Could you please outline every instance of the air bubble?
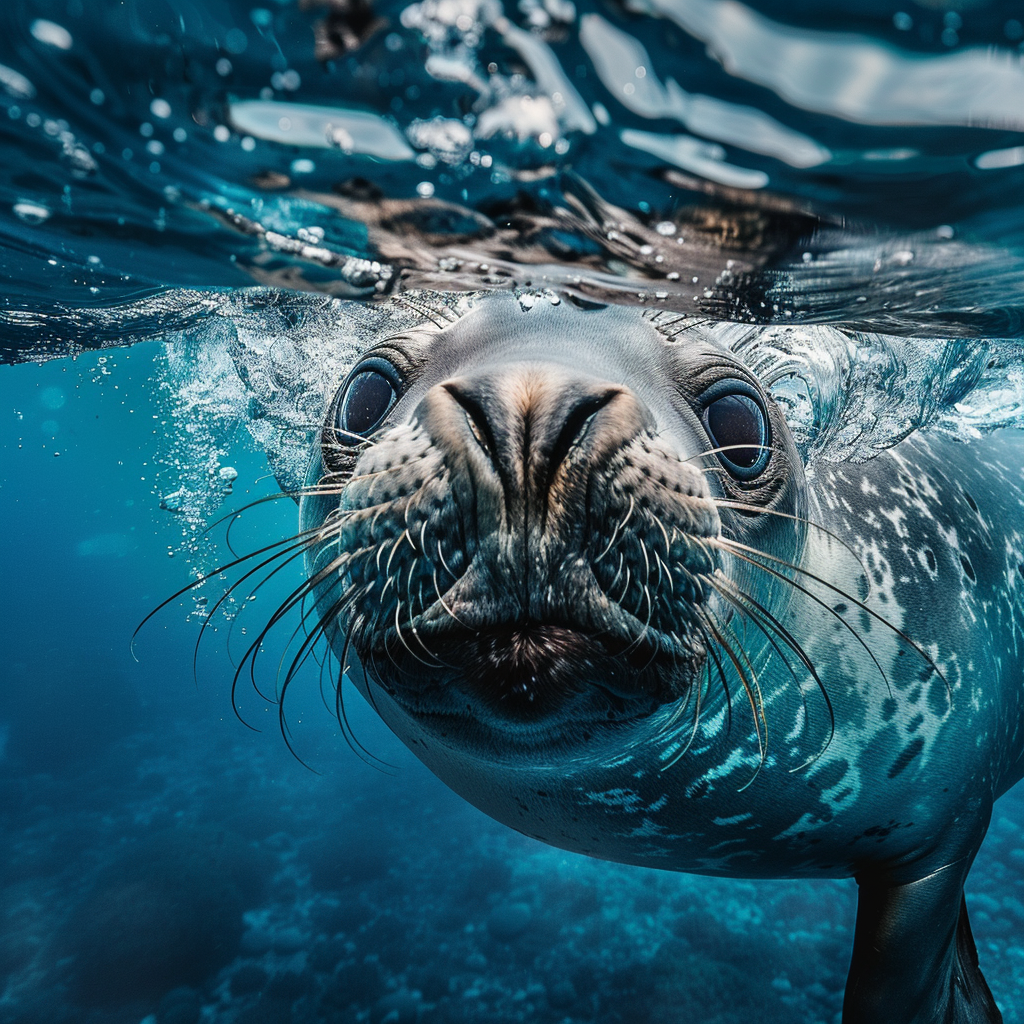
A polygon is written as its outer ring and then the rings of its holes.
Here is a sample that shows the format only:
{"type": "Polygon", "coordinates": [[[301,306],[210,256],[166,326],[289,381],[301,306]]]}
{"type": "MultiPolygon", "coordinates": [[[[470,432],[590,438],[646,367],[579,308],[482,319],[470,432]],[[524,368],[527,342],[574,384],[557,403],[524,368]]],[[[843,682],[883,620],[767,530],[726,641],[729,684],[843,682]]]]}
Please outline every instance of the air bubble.
{"type": "Polygon", "coordinates": [[[73,45],[73,39],[69,31],[62,26],[46,19],[36,19],[31,25],[29,30],[33,37],[38,41],[62,50],[70,50],[73,45]]]}

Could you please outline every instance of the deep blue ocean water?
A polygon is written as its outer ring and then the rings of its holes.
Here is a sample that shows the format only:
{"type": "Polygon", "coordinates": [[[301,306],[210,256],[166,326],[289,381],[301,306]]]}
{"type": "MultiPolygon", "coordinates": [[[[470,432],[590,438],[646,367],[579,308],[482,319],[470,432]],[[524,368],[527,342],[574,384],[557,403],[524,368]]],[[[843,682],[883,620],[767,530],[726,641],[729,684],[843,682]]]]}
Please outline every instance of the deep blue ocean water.
{"type": "MultiPolygon", "coordinates": [[[[195,574],[230,558],[222,527],[203,537],[205,523],[277,488],[235,405],[218,418],[207,392],[188,391],[174,352],[214,350],[219,335],[194,289],[295,288],[366,304],[407,283],[468,288],[515,282],[610,290],[623,301],[732,312],[742,320],[876,324],[907,339],[965,337],[961,357],[1001,353],[980,405],[947,398],[964,431],[1021,421],[1024,227],[1024,13],[1018,3],[766,2],[750,6],[724,0],[615,5],[459,0],[331,4],[17,1],[0,9],[0,351],[15,364],[0,371],[0,1023],[406,1023],[835,1022],[841,1007],[856,902],[853,882],[728,881],[625,868],[547,849],[492,822],[435,781],[355,698],[348,703],[356,735],[394,770],[370,768],[346,746],[309,670],[288,698],[293,757],[280,735],[276,705],[243,686],[234,716],[229,685],[246,626],[215,617],[192,668],[202,611],[218,598],[217,580],[159,612],[130,644],[139,621],[195,574]],[[679,251],[656,264],[653,242],[692,234],[700,245],[717,238],[751,269],[757,301],[680,290],[679,251]],[[700,221],[706,201],[733,211],[749,200],[783,219],[726,238],[743,218],[700,221]],[[637,232],[631,245],[609,235],[609,205],[637,232]]],[[[1024,1018],[1024,794],[1002,799],[967,890],[985,974],[1008,1022],[1024,1018]]],[[[293,532],[295,507],[286,499],[247,512],[231,535],[239,551],[293,532]]],[[[296,586],[298,569],[261,592],[256,613],[296,586]]]]}

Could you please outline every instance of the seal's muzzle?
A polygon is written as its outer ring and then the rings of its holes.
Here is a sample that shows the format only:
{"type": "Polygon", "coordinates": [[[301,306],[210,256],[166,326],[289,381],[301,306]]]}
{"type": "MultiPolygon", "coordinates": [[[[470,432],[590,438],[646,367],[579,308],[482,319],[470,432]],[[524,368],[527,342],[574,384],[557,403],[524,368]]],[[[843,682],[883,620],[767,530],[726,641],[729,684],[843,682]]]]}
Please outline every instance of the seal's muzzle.
{"type": "Polygon", "coordinates": [[[508,723],[564,718],[616,721],[642,715],[685,694],[705,654],[696,611],[707,595],[701,577],[714,569],[709,550],[700,541],[716,536],[720,525],[702,472],[656,441],[653,415],[629,388],[557,366],[518,363],[448,378],[427,390],[405,426],[382,431],[359,457],[341,497],[339,537],[346,593],[354,594],[341,615],[354,654],[372,679],[417,715],[458,708],[508,723]]]}

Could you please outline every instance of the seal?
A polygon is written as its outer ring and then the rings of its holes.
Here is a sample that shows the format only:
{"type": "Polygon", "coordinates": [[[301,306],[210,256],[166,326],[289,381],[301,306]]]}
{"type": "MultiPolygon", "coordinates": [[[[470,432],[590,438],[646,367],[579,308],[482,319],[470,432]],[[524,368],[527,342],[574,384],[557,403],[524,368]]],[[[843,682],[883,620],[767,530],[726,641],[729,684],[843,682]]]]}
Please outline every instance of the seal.
{"type": "Polygon", "coordinates": [[[962,1024],[1002,1019],[979,968],[962,889],[997,798],[1024,774],[1024,531],[1023,448],[1017,435],[999,431],[968,446],[939,435],[914,434],[865,463],[804,465],[782,411],[758,378],[693,318],[498,293],[479,300],[462,316],[436,310],[421,326],[387,338],[358,357],[328,408],[299,507],[308,575],[322,629],[358,689],[402,741],[452,789],[501,822],[549,844],[601,858],[680,871],[740,877],[856,877],[859,901],[843,1024],[962,1024]]]}

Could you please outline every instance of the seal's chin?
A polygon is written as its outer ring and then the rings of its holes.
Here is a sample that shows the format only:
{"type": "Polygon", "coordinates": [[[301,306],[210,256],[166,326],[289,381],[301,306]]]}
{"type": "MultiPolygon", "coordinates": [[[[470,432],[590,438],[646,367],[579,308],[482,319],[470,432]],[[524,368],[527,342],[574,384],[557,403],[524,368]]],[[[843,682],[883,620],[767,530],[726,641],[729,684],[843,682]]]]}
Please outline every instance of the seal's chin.
{"type": "Polygon", "coordinates": [[[666,641],[655,634],[628,642],[608,635],[592,635],[569,626],[527,621],[496,625],[478,630],[449,629],[424,641],[421,653],[392,645],[359,656],[372,678],[410,715],[433,732],[440,726],[446,741],[471,746],[489,746],[498,737],[517,746],[564,745],[590,737],[595,729],[612,727],[647,718],[660,707],[685,697],[702,659],[701,652],[670,650],[666,641]]]}

